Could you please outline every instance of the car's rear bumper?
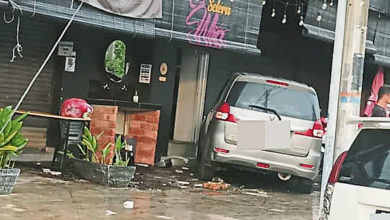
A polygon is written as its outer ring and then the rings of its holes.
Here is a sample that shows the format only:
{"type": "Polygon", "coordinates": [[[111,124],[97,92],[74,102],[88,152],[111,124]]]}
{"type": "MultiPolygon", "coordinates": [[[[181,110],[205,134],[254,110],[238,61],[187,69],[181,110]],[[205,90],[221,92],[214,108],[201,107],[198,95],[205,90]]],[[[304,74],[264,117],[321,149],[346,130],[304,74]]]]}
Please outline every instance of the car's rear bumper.
{"type": "MultiPolygon", "coordinates": [[[[231,165],[253,169],[261,171],[277,172],[289,174],[307,179],[313,180],[317,177],[321,159],[321,141],[312,142],[312,146],[306,156],[296,156],[287,154],[268,151],[257,150],[243,151],[238,150],[236,145],[227,143],[225,141],[223,132],[210,132],[214,135],[207,137],[210,138],[207,147],[213,148],[220,148],[228,150],[228,153],[219,153],[212,150],[211,161],[221,164],[231,165]],[[262,168],[257,166],[258,163],[268,164],[270,168],[262,168]],[[314,167],[310,169],[302,167],[301,164],[313,165],[314,167]]],[[[221,124],[214,124],[214,126],[221,126],[221,124]]]]}
{"type": "Polygon", "coordinates": [[[296,156],[292,156],[288,155],[278,154],[279,159],[277,161],[269,157],[274,158],[276,153],[270,152],[261,152],[262,157],[255,157],[257,158],[231,153],[220,153],[214,152],[212,157],[212,161],[222,164],[229,164],[238,166],[242,166],[250,168],[261,171],[276,172],[284,173],[289,174],[307,179],[313,180],[317,177],[320,158],[320,154],[319,156],[309,155],[308,157],[296,159],[296,156]],[[313,164],[314,168],[310,169],[301,167],[300,164],[313,164]],[[258,163],[269,165],[269,168],[262,168],[257,166],[258,163]]]}
{"type": "Polygon", "coordinates": [[[390,190],[368,187],[344,183],[337,182],[334,187],[330,209],[330,214],[328,217],[329,220],[349,219],[363,220],[373,219],[371,220],[379,219],[390,219],[390,190]],[[384,213],[382,217],[383,218],[379,218],[379,213],[384,213]]]}

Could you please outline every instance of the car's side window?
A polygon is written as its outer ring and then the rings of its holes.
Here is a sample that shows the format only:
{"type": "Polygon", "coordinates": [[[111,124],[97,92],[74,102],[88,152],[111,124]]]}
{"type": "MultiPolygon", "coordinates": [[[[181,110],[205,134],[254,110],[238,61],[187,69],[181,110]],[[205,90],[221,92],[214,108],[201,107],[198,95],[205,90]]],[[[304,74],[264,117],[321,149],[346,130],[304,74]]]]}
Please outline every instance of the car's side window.
{"type": "Polygon", "coordinates": [[[363,186],[385,189],[389,189],[390,185],[390,130],[386,129],[363,129],[360,133],[352,145],[348,153],[340,172],[339,182],[363,186]]]}

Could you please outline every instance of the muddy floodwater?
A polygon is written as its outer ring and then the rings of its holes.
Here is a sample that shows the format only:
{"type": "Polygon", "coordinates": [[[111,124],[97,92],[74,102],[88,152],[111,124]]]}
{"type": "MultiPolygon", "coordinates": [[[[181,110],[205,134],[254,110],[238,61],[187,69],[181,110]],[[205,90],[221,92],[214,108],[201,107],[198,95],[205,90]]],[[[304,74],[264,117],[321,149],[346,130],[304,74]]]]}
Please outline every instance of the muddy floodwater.
{"type": "MultiPolygon", "coordinates": [[[[149,188],[135,186],[131,188],[109,188],[79,180],[64,181],[58,178],[51,178],[40,175],[34,172],[22,171],[12,196],[1,197],[0,214],[0,219],[25,219],[30,220],[37,219],[64,219],[68,220],[79,219],[171,219],[185,220],[189,219],[204,220],[209,219],[216,220],[247,219],[275,219],[298,220],[313,219],[313,213],[316,209],[316,200],[318,192],[308,195],[291,193],[277,187],[266,187],[258,186],[258,188],[248,187],[232,187],[228,190],[220,191],[213,191],[201,188],[193,182],[189,184],[183,181],[177,183],[187,186],[169,187],[163,183],[166,179],[156,174],[146,176],[141,181],[149,181],[153,178],[159,179],[162,188],[155,187],[149,188]]],[[[177,181],[168,176],[166,180],[177,181]]]]}

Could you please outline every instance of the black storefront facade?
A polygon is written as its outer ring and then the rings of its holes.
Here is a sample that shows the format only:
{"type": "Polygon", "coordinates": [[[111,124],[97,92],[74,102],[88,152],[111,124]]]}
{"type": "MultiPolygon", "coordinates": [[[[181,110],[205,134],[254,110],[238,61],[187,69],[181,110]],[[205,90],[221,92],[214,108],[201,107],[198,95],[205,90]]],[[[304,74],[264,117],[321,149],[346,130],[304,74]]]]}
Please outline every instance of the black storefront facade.
{"type": "MultiPolygon", "coordinates": [[[[139,102],[159,105],[161,110],[156,158],[166,154],[169,140],[173,139],[177,108],[188,108],[188,103],[183,103],[178,107],[178,99],[187,100],[190,87],[197,89],[190,94],[193,101],[202,106],[206,97],[206,84],[211,53],[215,51],[232,51],[231,53],[258,57],[260,51],[256,46],[260,24],[262,7],[254,0],[229,2],[181,1],[163,1],[163,19],[136,19],[121,17],[100,11],[88,5],[83,5],[63,40],[74,44],[74,50],[77,54],[75,72],[65,72],[65,58],[57,55],[52,56],[39,79],[21,107],[25,110],[54,113],[58,113],[61,102],[67,98],[76,97],[86,99],[105,99],[131,101],[135,92],[139,94],[139,102]],[[126,46],[126,61],[130,62],[128,74],[121,83],[113,83],[107,76],[105,72],[104,58],[108,47],[115,40],[122,40],[126,46]],[[151,64],[152,68],[150,83],[139,83],[140,64],[151,64]],[[202,87],[192,78],[191,73],[204,80],[202,87]],[[161,75],[160,66],[164,63],[169,68],[165,75],[161,75]],[[201,98],[197,96],[198,91],[204,93],[201,98]],[[188,88],[187,83],[193,84],[188,88]]],[[[71,9],[72,1],[57,1],[49,0],[37,1],[26,1],[14,1],[22,8],[22,14],[16,7],[15,11],[7,1],[0,1],[1,11],[9,21],[14,16],[13,22],[9,24],[5,21],[1,22],[0,30],[4,39],[2,43],[1,78],[17,90],[8,91],[5,85],[1,105],[15,105],[22,92],[43,61],[65,25],[80,3],[76,1],[71,9]],[[20,16],[19,40],[23,48],[23,58],[18,56],[13,63],[9,62],[16,39],[17,16],[20,16]],[[16,72],[20,78],[18,82],[10,79],[16,72]]],[[[25,126],[32,129],[31,136],[45,136],[47,146],[54,146],[58,137],[58,122],[39,119],[30,119],[25,126]]],[[[198,123],[204,111],[197,111],[198,123]]],[[[188,120],[178,115],[179,121],[188,120]]],[[[46,143],[33,143],[40,146],[46,143]]],[[[191,123],[195,123],[190,116],[191,123]]]]}
{"type": "MultiPolygon", "coordinates": [[[[204,114],[211,109],[227,79],[235,72],[250,72],[299,81],[313,86],[317,91],[324,117],[327,110],[331,63],[332,45],[320,41],[313,35],[302,34],[308,27],[298,27],[297,22],[290,20],[284,25],[280,22],[282,14],[278,14],[275,19],[270,17],[272,4],[268,3],[264,6],[257,0],[235,1],[214,1],[192,0],[184,1],[164,0],[163,5],[163,19],[134,19],[115,16],[84,5],[78,14],[63,40],[74,43],[74,50],[77,54],[75,72],[64,72],[65,58],[55,55],[51,58],[42,75],[21,109],[57,113],[61,102],[65,99],[73,97],[88,99],[102,98],[106,99],[131,101],[136,90],[141,103],[152,103],[161,107],[161,112],[156,159],[167,154],[169,143],[173,140],[181,142],[196,142],[198,126],[204,114]],[[122,40],[126,46],[126,59],[130,64],[128,74],[121,83],[112,83],[105,73],[104,57],[108,46],[115,40],[122,40]],[[140,64],[152,64],[150,84],[139,83],[140,64]],[[166,81],[161,81],[160,67],[162,63],[167,63],[166,81]],[[46,105],[36,105],[38,100],[46,105]]],[[[5,95],[1,99],[1,105],[14,105],[25,87],[42,62],[78,5],[76,0],[73,10],[70,6],[72,1],[44,0],[37,1],[28,0],[16,2],[22,6],[23,12],[21,16],[20,41],[23,46],[23,58],[17,58],[14,63],[9,63],[15,43],[16,22],[9,24],[0,21],[1,42],[0,61],[0,71],[2,80],[18,90],[12,91],[12,95],[5,95]],[[10,78],[17,74],[16,81],[10,78]]],[[[57,122],[32,119],[26,123],[29,127],[38,128],[37,133],[48,136],[46,145],[54,147],[57,133],[57,122]]],[[[310,13],[319,10],[321,6],[310,6],[311,0],[305,12],[305,23],[310,24],[310,13]]],[[[11,9],[6,1],[0,1],[1,11],[10,16],[11,9]]],[[[3,94],[10,94],[4,85],[3,94]]]]}

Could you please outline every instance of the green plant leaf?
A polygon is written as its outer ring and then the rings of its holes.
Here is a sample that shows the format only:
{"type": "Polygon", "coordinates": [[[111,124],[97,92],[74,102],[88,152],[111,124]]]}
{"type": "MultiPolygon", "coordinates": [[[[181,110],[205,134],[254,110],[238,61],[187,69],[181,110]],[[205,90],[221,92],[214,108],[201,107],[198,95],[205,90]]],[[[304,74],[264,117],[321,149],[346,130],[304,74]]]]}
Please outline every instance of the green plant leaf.
{"type": "Polygon", "coordinates": [[[91,143],[86,140],[84,140],[83,139],[82,144],[86,146],[88,150],[90,150],[93,154],[95,151],[93,147],[92,147],[91,143]]]}
{"type": "Polygon", "coordinates": [[[0,148],[0,151],[5,151],[16,152],[20,149],[19,148],[14,146],[8,145],[6,146],[4,146],[0,148]]]}
{"type": "Polygon", "coordinates": [[[15,131],[12,133],[8,136],[7,136],[2,145],[7,145],[18,133],[18,131],[15,131]]]}
{"type": "Polygon", "coordinates": [[[12,107],[10,106],[8,106],[2,110],[0,116],[0,120],[2,123],[3,126],[4,124],[8,119],[12,113],[12,107]]]}
{"type": "Polygon", "coordinates": [[[98,146],[96,137],[94,135],[92,138],[92,143],[91,144],[93,148],[93,152],[96,152],[98,150],[98,146]]]}
{"type": "Polygon", "coordinates": [[[25,139],[24,142],[19,145],[17,145],[19,149],[20,150],[21,150],[27,145],[28,141],[28,139],[25,139]]]}
{"type": "Polygon", "coordinates": [[[96,140],[99,140],[104,133],[104,131],[103,131],[98,135],[96,136],[96,140]]]}
{"type": "Polygon", "coordinates": [[[17,146],[21,145],[25,143],[27,139],[26,140],[20,132],[19,131],[17,135],[15,135],[15,137],[10,141],[9,145],[12,145],[17,146]]]}
{"type": "Polygon", "coordinates": [[[4,144],[1,144],[4,142],[5,136],[4,138],[4,133],[0,133],[0,146],[4,144]]]}
{"type": "Polygon", "coordinates": [[[4,131],[5,136],[8,136],[10,134],[12,127],[12,121],[8,123],[5,128],[4,131]]]}
{"type": "Polygon", "coordinates": [[[115,150],[118,151],[122,148],[121,136],[119,135],[116,140],[115,145],[115,150]]]}
{"type": "Polygon", "coordinates": [[[88,158],[87,154],[83,148],[82,145],[81,147],[79,143],[77,146],[83,155],[87,158],[88,158]]]}
{"type": "Polygon", "coordinates": [[[87,127],[84,127],[84,133],[86,136],[88,140],[92,140],[92,136],[91,133],[87,127]]]}
{"type": "Polygon", "coordinates": [[[19,116],[14,119],[16,122],[20,122],[26,118],[28,116],[29,112],[27,112],[19,116]]]}
{"type": "Polygon", "coordinates": [[[109,145],[108,143],[104,149],[103,148],[102,155],[102,163],[104,164],[106,160],[106,158],[110,152],[111,148],[111,144],[112,145],[110,142],[109,145]]]}

